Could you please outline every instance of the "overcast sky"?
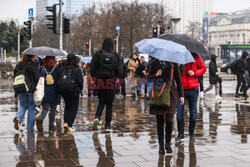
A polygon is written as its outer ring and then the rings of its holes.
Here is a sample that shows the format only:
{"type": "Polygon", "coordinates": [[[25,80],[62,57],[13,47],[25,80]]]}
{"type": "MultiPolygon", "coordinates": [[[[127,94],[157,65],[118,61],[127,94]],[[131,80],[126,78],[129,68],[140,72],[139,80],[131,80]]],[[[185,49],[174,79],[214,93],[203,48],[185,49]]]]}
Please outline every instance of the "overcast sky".
{"type": "MultiPolygon", "coordinates": [[[[18,18],[20,22],[22,22],[27,19],[28,15],[28,9],[30,8],[34,8],[35,11],[35,8],[36,0],[0,0],[0,17],[11,17],[18,18]]],[[[232,12],[238,10],[249,8],[250,8],[250,0],[214,0],[215,4],[214,7],[214,11],[217,12],[232,12]]],[[[161,0],[138,0],[141,2],[161,2],[161,0]]],[[[109,0],[94,0],[95,2],[97,1],[106,2],[104,1],[109,2],[109,0]]]]}

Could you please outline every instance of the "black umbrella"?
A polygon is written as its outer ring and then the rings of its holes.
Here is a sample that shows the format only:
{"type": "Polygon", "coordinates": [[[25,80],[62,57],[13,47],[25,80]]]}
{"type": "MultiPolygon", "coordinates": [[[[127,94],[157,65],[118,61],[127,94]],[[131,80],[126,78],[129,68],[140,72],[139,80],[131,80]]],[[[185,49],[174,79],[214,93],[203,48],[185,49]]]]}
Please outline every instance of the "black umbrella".
{"type": "Polygon", "coordinates": [[[187,35],[183,34],[176,34],[168,33],[160,36],[159,38],[169,40],[180,44],[185,46],[190,52],[199,54],[201,56],[204,58],[210,57],[210,54],[208,50],[206,49],[205,48],[202,43],[195,39],[187,35]]]}
{"type": "Polygon", "coordinates": [[[22,54],[27,55],[45,56],[62,56],[68,54],[56,48],[54,48],[43,46],[39,46],[41,47],[35,47],[26,49],[22,54]]]}

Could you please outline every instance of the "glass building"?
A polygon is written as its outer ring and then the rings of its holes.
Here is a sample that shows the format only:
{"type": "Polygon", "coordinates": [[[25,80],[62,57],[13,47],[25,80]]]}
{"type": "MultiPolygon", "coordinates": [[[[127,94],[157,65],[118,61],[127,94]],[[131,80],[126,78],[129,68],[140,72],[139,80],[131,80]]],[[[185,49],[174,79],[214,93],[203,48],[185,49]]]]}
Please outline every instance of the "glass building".
{"type": "MultiPolygon", "coordinates": [[[[93,3],[93,0],[62,0],[64,4],[63,7],[63,12],[66,16],[70,16],[79,15],[84,11],[84,9],[92,7],[93,3]]],[[[42,18],[49,14],[50,13],[46,10],[46,6],[51,6],[54,4],[58,4],[59,2],[59,0],[36,0],[36,17],[42,18]]],[[[59,6],[58,5],[57,10],[59,10],[59,6]]]]}

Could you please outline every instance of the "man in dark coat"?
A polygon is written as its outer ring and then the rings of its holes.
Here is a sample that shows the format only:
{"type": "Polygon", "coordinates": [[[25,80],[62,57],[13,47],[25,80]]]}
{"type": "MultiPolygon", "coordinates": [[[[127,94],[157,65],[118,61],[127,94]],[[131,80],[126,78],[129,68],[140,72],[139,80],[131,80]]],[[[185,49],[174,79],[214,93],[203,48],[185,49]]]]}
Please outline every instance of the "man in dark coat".
{"type": "Polygon", "coordinates": [[[250,57],[248,57],[247,62],[247,66],[246,64],[247,69],[245,73],[245,78],[246,84],[245,88],[243,92],[243,96],[246,100],[248,97],[247,92],[250,87],[250,57]]]}
{"type": "Polygon", "coordinates": [[[246,60],[249,54],[245,51],[243,51],[242,56],[237,62],[237,68],[236,72],[237,80],[236,92],[235,97],[239,97],[239,89],[241,86],[241,84],[244,91],[245,83],[246,85],[244,78],[243,74],[244,76],[246,69],[246,60]]]}
{"type": "Polygon", "coordinates": [[[102,50],[99,51],[93,55],[93,59],[92,59],[90,72],[92,77],[95,78],[96,82],[96,86],[99,102],[95,116],[95,119],[93,125],[93,129],[96,130],[98,129],[98,125],[102,115],[105,105],[106,107],[106,118],[105,129],[110,132],[110,125],[112,118],[112,111],[113,103],[115,96],[116,81],[115,80],[121,77],[123,69],[122,68],[120,57],[117,53],[113,52],[113,40],[110,38],[105,38],[102,46],[102,50]]]}
{"type": "Polygon", "coordinates": [[[209,91],[213,88],[214,85],[215,87],[215,93],[216,97],[215,98],[219,100],[220,99],[221,99],[223,98],[219,96],[219,89],[218,80],[218,76],[217,71],[218,73],[216,59],[216,55],[212,55],[211,58],[211,60],[209,64],[209,80],[210,86],[203,92],[205,93],[209,91]]]}

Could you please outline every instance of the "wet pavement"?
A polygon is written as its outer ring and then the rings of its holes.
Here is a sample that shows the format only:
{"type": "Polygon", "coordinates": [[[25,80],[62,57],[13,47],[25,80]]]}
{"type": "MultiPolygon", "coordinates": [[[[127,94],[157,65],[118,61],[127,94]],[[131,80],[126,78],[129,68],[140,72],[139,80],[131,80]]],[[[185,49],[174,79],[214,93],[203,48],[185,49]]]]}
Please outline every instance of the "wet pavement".
{"type": "Polygon", "coordinates": [[[20,167],[33,166],[82,166],[91,167],[95,166],[104,167],[114,166],[123,167],[128,167],[181,166],[225,166],[229,167],[233,166],[250,167],[250,145],[249,141],[250,127],[250,108],[249,101],[239,99],[235,100],[232,96],[235,88],[235,81],[224,82],[223,89],[225,96],[221,102],[214,101],[214,89],[209,93],[205,100],[199,101],[196,131],[195,130],[196,142],[190,142],[188,136],[188,113],[185,114],[186,128],[186,135],[183,143],[175,143],[174,138],[177,134],[175,121],[172,143],[173,154],[163,156],[158,154],[158,148],[155,117],[149,114],[149,104],[146,100],[117,97],[114,104],[114,110],[112,127],[113,133],[106,133],[102,130],[103,126],[102,123],[99,131],[92,132],[92,124],[97,103],[97,98],[92,98],[82,97],[81,100],[79,110],[74,126],[76,130],[72,135],[63,133],[62,128],[62,122],[57,118],[57,131],[54,133],[48,133],[48,120],[46,119],[44,125],[45,129],[44,133],[28,133],[24,130],[20,132],[14,130],[12,121],[16,112],[16,108],[14,94],[9,83],[1,81],[0,88],[0,120],[1,124],[0,133],[0,166],[16,166],[20,167]]]}

